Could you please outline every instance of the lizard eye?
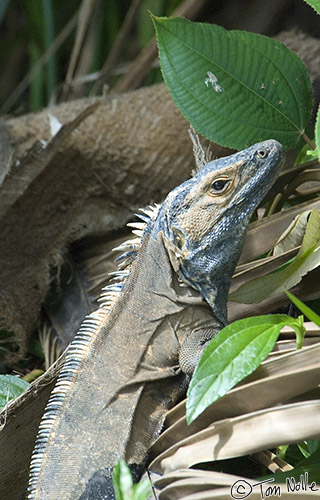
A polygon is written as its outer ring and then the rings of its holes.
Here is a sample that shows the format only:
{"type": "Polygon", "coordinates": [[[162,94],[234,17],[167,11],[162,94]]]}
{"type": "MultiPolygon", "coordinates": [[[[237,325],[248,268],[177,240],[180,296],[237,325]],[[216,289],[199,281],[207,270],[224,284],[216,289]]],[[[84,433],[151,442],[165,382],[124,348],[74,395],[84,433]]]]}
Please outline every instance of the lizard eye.
{"type": "Polygon", "coordinates": [[[262,149],[263,150],[259,150],[257,153],[257,155],[260,156],[258,157],[263,159],[266,158],[268,156],[268,152],[267,151],[262,149]]]}
{"type": "Polygon", "coordinates": [[[216,194],[217,193],[221,193],[225,191],[229,185],[230,184],[230,180],[226,179],[218,179],[213,182],[210,187],[211,191],[216,194]]]}

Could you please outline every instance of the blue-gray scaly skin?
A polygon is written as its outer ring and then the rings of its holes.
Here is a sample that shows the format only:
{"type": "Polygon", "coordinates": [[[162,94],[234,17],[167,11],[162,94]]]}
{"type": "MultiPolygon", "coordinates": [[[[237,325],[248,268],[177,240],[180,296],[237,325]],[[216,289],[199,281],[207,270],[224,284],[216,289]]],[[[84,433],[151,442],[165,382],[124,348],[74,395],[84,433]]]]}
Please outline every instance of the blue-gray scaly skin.
{"type": "MultiPolygon", "coordinates": [[[[227,300],[231,279],[242,250],[248,223],[255,209],[266,195],[276,180],[284,158],[284,153],[281,144],[274,140],[268,140],[252,146],[231,156],[212,161],[203,167],[198,174],[173,190],[162,205],[154,230],[161,230],[168,242],[173,242],[179,248],[180,257],[176,251],[180,279],[200,292],[212,309],[215,317],[224,327],[227,323],[227,300]],[[221,186],[214,184],[221,181],[221,186]],[[221,190],[215,189],[224,185],[221,190]]],[[[211,338],[209,333],[209,340],[204,339],[199,350],[199,339],[188,335],[180,351],[180,366],[185,373],[192,374],[205,346],[211,338]]]]}
{"type": "Polygon", "coordinates": [[[234,155],[213,161],[204,166],[198,174],[172,191],[162,206],[154,231],[162,230],[167,239],[174,242],[181,251],[180,270],[183,280],[202,294],[210,305],[215,315],[225,325],[227,321],[226,306],[230,281],[241,252],[247,225],[256,207],[268,192],[278,176],[279,166],[283,159],[283,148],[277,141],[269,140],[253,146],[234,155]],[[220,179],[229,182],[222,191],[211,190],[212,184],[220,179]]]}
{"type": "Polygon", "coordinates": [[[166,411],[184,394],[188,381],[207,343],[227,323],[226,304],[230,281],[241,251],[248,222],[253,212],[276,180],[283,160],[282,146],[274,140],[268,140],[228,157],[211,162],[203,167],[194,177],[172,191],[144,229],[139,251],[131,263],[130,272],[123,284],[109,287],[107,301],[112,301],[112,307],[107,306],[89,317],[77,335],[66,356],[66,362],[48,404],[41,424],[31,465],[28,500],[110,500],[114,498],[111,476],[114,465],[120,457],[125,458],[138,477],[144,466],[149,448],[160,432],[166,411]],[[114,303],[112,296],[120,292],[114,303]]]}

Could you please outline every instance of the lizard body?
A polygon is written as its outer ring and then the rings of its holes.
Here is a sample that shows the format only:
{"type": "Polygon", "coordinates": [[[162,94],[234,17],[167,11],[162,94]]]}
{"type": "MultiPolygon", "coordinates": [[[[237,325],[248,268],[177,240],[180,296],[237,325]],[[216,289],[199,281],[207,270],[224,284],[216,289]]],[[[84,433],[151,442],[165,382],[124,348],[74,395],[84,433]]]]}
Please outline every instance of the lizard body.
{"type": "Polygon", "coordinates": [[[98,500],[114,498],[111,476],[113,467],[121,456],[126,459],[136,477],[140,475],[145,464],[149,448],[160,432],[166,411],[184,395],[188,381],[207,343],[227,323],[226,304],[230,281],[241,251],[247,224],[254,210],[275,181],[283,158],[282,146],[275,141],[269,140],[228,157],[213,161],[204,166],[195,176],[172,191],[162,205],[151,211],[144,227],[138,224],[140,242],[135,240],[124,246],[124,262],[118,274],[119,282],[107,287],[100,309],[88,317],[68,349],[65,364],[48,404],[41,424],[32,458],[28,500],[98,500]]]}

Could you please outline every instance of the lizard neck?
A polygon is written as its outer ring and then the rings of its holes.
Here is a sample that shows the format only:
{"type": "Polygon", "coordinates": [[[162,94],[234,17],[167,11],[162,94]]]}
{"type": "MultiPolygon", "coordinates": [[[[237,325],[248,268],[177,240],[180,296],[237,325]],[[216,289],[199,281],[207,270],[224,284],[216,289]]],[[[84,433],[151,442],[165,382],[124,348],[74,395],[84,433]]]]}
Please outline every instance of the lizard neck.
{"type": "Polygon", "coordinates": [[[220,320],[222,324],[227,325],[227,301],[231,280],[242,250],[245,238],[247,225],[251,214],[243,210],[235,210],[234,209],[226,211],[223,217],[217,224],[214,231],[205,237],[201,245],[195,245],[195,248],[184,258],[180,268],[182,279],[191,286],[198,290],[210,306],[216,318],[220,320]]]}
{"type": "Polygon", "coordinates": [[[167,250],[164,244],[162,232],[154,234],[151,232],[145,236],[138,257],[132,266],[130,276],[126,282],[121,297],[120,295],[119,306],[123,306],[125,301],[127,308],[131,303],[140,318],[142,310],[146,312],[146,320],[150,327],[150,321],[156,321],[181,311],[184,308],[191,305],[205,305],[204,300],[200,292],[177,278],[177,274],[175,273],[170,261],[167,250]],[[148,271],[152,268],[152,272],[148,271]]]}

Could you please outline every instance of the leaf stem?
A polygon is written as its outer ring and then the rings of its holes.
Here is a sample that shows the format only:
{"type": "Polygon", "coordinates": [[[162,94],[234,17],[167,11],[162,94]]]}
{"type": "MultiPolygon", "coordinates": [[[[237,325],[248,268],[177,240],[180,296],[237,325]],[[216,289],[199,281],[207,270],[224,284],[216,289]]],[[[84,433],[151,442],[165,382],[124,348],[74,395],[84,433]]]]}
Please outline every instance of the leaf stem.
{"type": "Polygon", "coordinates": [[[301,315],[297,318],[295,323],[290,325],[291,327],[295,332],[296,336],[296,347],[297,349],[301,349],[303,344],[303,341],[305,336],[306,330],[303,323],[303,315],[301,315]]]}
{"type": "Polygon", "coordinates": [[[310,147],[313,150],[317,149],[316,148],[315,146],[307,135],[303,132],[302,135],[302,137],[305,141],[310,147]]]}

